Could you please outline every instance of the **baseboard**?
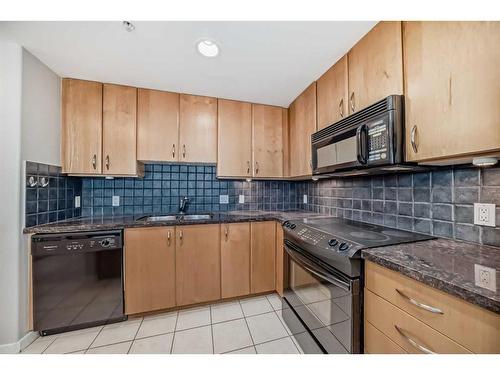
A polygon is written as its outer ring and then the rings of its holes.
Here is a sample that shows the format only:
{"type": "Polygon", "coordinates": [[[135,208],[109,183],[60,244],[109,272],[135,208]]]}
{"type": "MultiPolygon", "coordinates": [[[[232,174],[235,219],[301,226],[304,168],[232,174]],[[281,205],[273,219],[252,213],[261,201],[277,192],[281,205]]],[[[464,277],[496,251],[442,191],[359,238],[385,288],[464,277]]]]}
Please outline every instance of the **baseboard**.
{"type": "Polygon", "coordinates": [[[0,354],[16,354],[20,352],[24,349],[39,337],[39,334],[36,332],[30,331],[23,337],[18,341],[17,342],[1,345],[0,346],[0,354]]]}

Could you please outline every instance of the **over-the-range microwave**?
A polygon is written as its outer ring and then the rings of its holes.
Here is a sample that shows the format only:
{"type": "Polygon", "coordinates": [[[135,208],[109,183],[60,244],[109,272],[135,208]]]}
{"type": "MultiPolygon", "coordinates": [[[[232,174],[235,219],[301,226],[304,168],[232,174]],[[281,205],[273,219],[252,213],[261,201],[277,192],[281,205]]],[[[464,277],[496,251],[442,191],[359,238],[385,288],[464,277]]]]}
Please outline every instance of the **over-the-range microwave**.
{"type": "Polygon", "coordinates": [[[404,107],[403,95],[392,95],[313,134],[311,138],[312,142],[312,163],[313,175],[345,176],[371,174],[378,174],[421,169],[417,166],[404,163],[404,107]]]}

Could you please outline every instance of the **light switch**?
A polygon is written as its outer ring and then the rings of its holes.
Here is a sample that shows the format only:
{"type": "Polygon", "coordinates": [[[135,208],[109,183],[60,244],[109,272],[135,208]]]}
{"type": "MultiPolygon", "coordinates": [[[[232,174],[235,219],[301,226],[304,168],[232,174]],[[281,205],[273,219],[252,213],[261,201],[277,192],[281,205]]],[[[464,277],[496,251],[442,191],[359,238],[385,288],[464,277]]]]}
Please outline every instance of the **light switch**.
{"type": "Polygon", "coordinates": [[[119,206],[120,204],[120,196],[112,196],[112,206],[115,207],[119,206]]]}
{"type": "Polygon", "coordinates": [[[220,198],[219,201],[220,204],[228,204],[229,202],[229,196],[227,195],[220,195],[219,198],[220,198]]]}
{"type": "Polygon", "coordinates": [[[75,196],[74,203],[75,208],[80,208],[81,204],[81,201],[80,196],[75,196]]]}
{"type": "Polygon", "coordinates": [[[305,193],[303,196],[303,203],[306,204],[308,203],[308,197],[305,193]]]}
{"type": "Polygon", "coordinates": [[[239,197],[239,203],[242,204],[245,202],[245,196],[242,194],[240,194],[239,197]]]}

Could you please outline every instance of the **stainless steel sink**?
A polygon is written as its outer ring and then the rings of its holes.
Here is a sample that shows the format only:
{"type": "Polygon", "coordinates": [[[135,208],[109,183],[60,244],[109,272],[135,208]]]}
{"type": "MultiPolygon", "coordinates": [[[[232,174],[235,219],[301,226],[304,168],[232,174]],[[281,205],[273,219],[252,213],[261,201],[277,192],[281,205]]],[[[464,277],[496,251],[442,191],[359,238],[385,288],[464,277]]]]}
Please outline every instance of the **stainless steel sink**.
{"type": "Polygon", "coordinates": [[[187,214],[183,215],[179,215],[180,219],[183,220],[206,220],[211,218],[213,216],[210,214],[187,214]]]}
{"type": "Polygon", "coordinates": [[[205,220],[212,218],[213,214],[179,214],[177,215],[167,215],[149,216],[145,216],[138,219],[136,221],[156,222],[167,221],[184,220],[188,221],[205,220]]]}
{"type": "Polygon", "coordinates": [[[177,220],[178,217],[175,215],[164,215],[162,216],[149,216],[143,217],[137,220],[139,220],[149,222],[166,221],[170,221],[177,220]]]}

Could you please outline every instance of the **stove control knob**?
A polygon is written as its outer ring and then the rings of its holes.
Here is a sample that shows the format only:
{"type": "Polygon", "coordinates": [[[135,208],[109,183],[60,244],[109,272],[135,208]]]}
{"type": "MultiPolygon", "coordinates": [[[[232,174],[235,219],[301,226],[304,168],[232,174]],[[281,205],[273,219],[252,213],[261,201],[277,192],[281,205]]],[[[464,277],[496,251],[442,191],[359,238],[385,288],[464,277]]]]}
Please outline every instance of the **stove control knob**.
{"type": "Polygon", "coordinates": [[[285,221],[282,225],[284,227],[288,227],[289,225],[289,221],[285,221]]]}
{"type": "Polygon", "coordinates": [[[339,247],[339,251],[347,251],[349,249],[349,245],[346,243],[341,243],[339,247]]]}
{"type": "Polygon", "coordinates": [[[296,225],[294,224],[290,224],[289,226],[292,230],[296,228],[296,225]]]}
{"type": "Polygon", "coordinates": [[[104,247],[109,247],[110,245],[110,243],[109,239],[105,239],[101,241],[101,246],[104,247]]]}
{"type": "Polygon", "coordinates": [[[328,245],[332,247],[335,247],[338,243],[339,242],[335,239],[331,239],[328,241],[328,245]]]}

